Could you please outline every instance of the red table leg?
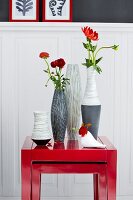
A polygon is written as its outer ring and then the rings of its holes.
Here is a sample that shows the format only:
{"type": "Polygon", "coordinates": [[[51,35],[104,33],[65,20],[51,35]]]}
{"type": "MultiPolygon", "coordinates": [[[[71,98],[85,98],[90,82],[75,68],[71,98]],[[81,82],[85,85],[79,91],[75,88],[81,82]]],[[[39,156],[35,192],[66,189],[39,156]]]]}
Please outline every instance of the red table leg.
{"type": "Polygon", "coordinates": [[[36,167],[33,163],[32,168],[32,200],[40,200],[41,188],[41,174],[37,167],[37,165],[36,167]]]}
{"type": "Polygon", "coordinates": [[[107,175],[106,171],[107,173],[106,168],[107,168],[106,165],[103,165],[101,169],[99,174],[98,189],[98,195],[99,199],[98,197],[97,200],[107,200],[107,175]]]}
{"type": "Polygon", "coordinates": [[[98,174],[93,174],[93,181],[94,195],[94,200],[98,200],[98,174]]]}
{"type": "Polygon", "coordinates": [[[26,150],[22,150],[21,153],[21,178],[22,185],[22,189],[21,193],[22,191],[21,198],[22,196],[21,200],[31,200],[31,156],[30,151],[26,150]]]}
{"type": "Polygon", "coordinates": [[[116,178],[117,174],[116,176],[117,168],[116,170],[117,166],[117,151],[110,150],[109,152],[108,150],[108,161],[107,176],[108,192],[108,200],[116,200],[116,178]]]}

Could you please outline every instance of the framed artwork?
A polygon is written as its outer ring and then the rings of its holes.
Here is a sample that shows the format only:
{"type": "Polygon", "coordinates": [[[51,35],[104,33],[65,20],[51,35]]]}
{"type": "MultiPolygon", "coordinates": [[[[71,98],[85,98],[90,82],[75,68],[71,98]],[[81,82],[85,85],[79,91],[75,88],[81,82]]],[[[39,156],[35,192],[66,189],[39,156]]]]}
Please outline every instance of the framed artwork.
{"type": "Polygon", "coordinates": [[[39,0],[9,0],[10,2],[9,9],[10,7],[9,17],[9,21],[15,22],[32,21],[39,21],[39,0]]]}
{"type": "Polygon", "coordinates": [[[43,21],[52,22],[68,22],[72,21],[72,0],[43,0],[43,21]]]}

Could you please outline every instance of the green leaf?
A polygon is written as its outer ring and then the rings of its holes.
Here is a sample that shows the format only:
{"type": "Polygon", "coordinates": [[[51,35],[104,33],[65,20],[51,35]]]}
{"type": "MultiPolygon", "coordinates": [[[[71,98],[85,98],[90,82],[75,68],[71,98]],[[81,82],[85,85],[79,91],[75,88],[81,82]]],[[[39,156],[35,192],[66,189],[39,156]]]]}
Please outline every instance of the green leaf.
{"type": "Polygon", "coordinates": [[[86,43],[85,43],[83,43],[84,48],[86,48],[87,50],[88,46],[86,43]]]}
{"type": "Polygon", "coordinates": [[[48,71],[46,70],[42,70],[46,73],[48,73],[48,71]]]}
{"type": "Polygon", "coordinates": [[[93,66],[93,64],[92,60],[88,59],[86,59],[86,66],[88,67],[93,66]]]}
{"type": "Polygon", "coordinates": [[[119,49],[119,45],[114,45],[112,48],[112,49],[117,51],[119,49]]]}
{"type": "Polygon", "coordinates": [[[100,57],[100,58],[96,60],[96,64],[100,62],[101,61],[103,57],[100,57]]]}
{"type": "Polygon", "coordinates": [[[103,71],[102,70],[99,66],[95,65],[97,66],[94,66],[94,68],[99,74],[103,71]]]}
{"type": "Polygon", "coordinates": [[[87,66],[86,63],[82,63],[83,66],[87,66]]]}

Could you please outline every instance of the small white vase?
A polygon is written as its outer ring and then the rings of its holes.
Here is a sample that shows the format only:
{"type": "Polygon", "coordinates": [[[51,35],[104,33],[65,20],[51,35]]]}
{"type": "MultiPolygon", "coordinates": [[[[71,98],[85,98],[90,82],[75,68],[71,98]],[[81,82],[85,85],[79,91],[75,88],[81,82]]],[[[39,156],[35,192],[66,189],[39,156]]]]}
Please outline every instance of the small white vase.
{"type": "Polygon", "coordinates": [[[49,122],[48,118],[49,114],[48,112],[35,111],[37,112],[34,112],[34,127],[32,133],[32,140],[37,144],[46,144],[52,137],[52,133],[50,131],[49,126],[49,122]]]}
{"type": "Polygon", "coordinates": [[[97,91],[96,82],[96,71],[93,67],[89,67],[88,69],[87,67],[87,80],[86,87],[83,100],[82,101],[81,109],[82,113],[82,120],[85,125],[87,124],[91,124],[91,127],[88,127],[88,131],[90,131],[92,135],[93,135],[95,139],[97,139],[98,133],[99,124],[101,108],[100,102],[97,91]]]}

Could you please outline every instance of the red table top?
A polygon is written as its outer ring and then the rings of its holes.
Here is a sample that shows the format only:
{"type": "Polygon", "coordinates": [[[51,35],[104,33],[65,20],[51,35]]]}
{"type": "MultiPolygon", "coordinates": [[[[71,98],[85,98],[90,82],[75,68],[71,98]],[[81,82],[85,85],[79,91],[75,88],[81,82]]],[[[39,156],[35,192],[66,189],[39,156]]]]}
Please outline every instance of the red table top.
{"type": "Polygon", "coordinates": [[[32,140],[30,136],[26,137],[24,144],[22,148],[22,151],[30,151],[31,153],[31,160],[34,161],[48,161],[67,162],[92,162],[107,162],[108,158],[108,152],[116,151],[116,149],[112,143],[104,136],[101,136],[98,138],[99,142],[100,142],[106,145],[106,148],[102,149],[98,148],[83,148],[80,143],[80,141],[69,140],[65,139],[64,143],[58,143],[60,142],[54,143],[54,141],[50,141],[50,143],[45,146],[37,146],[32,140]]]}

